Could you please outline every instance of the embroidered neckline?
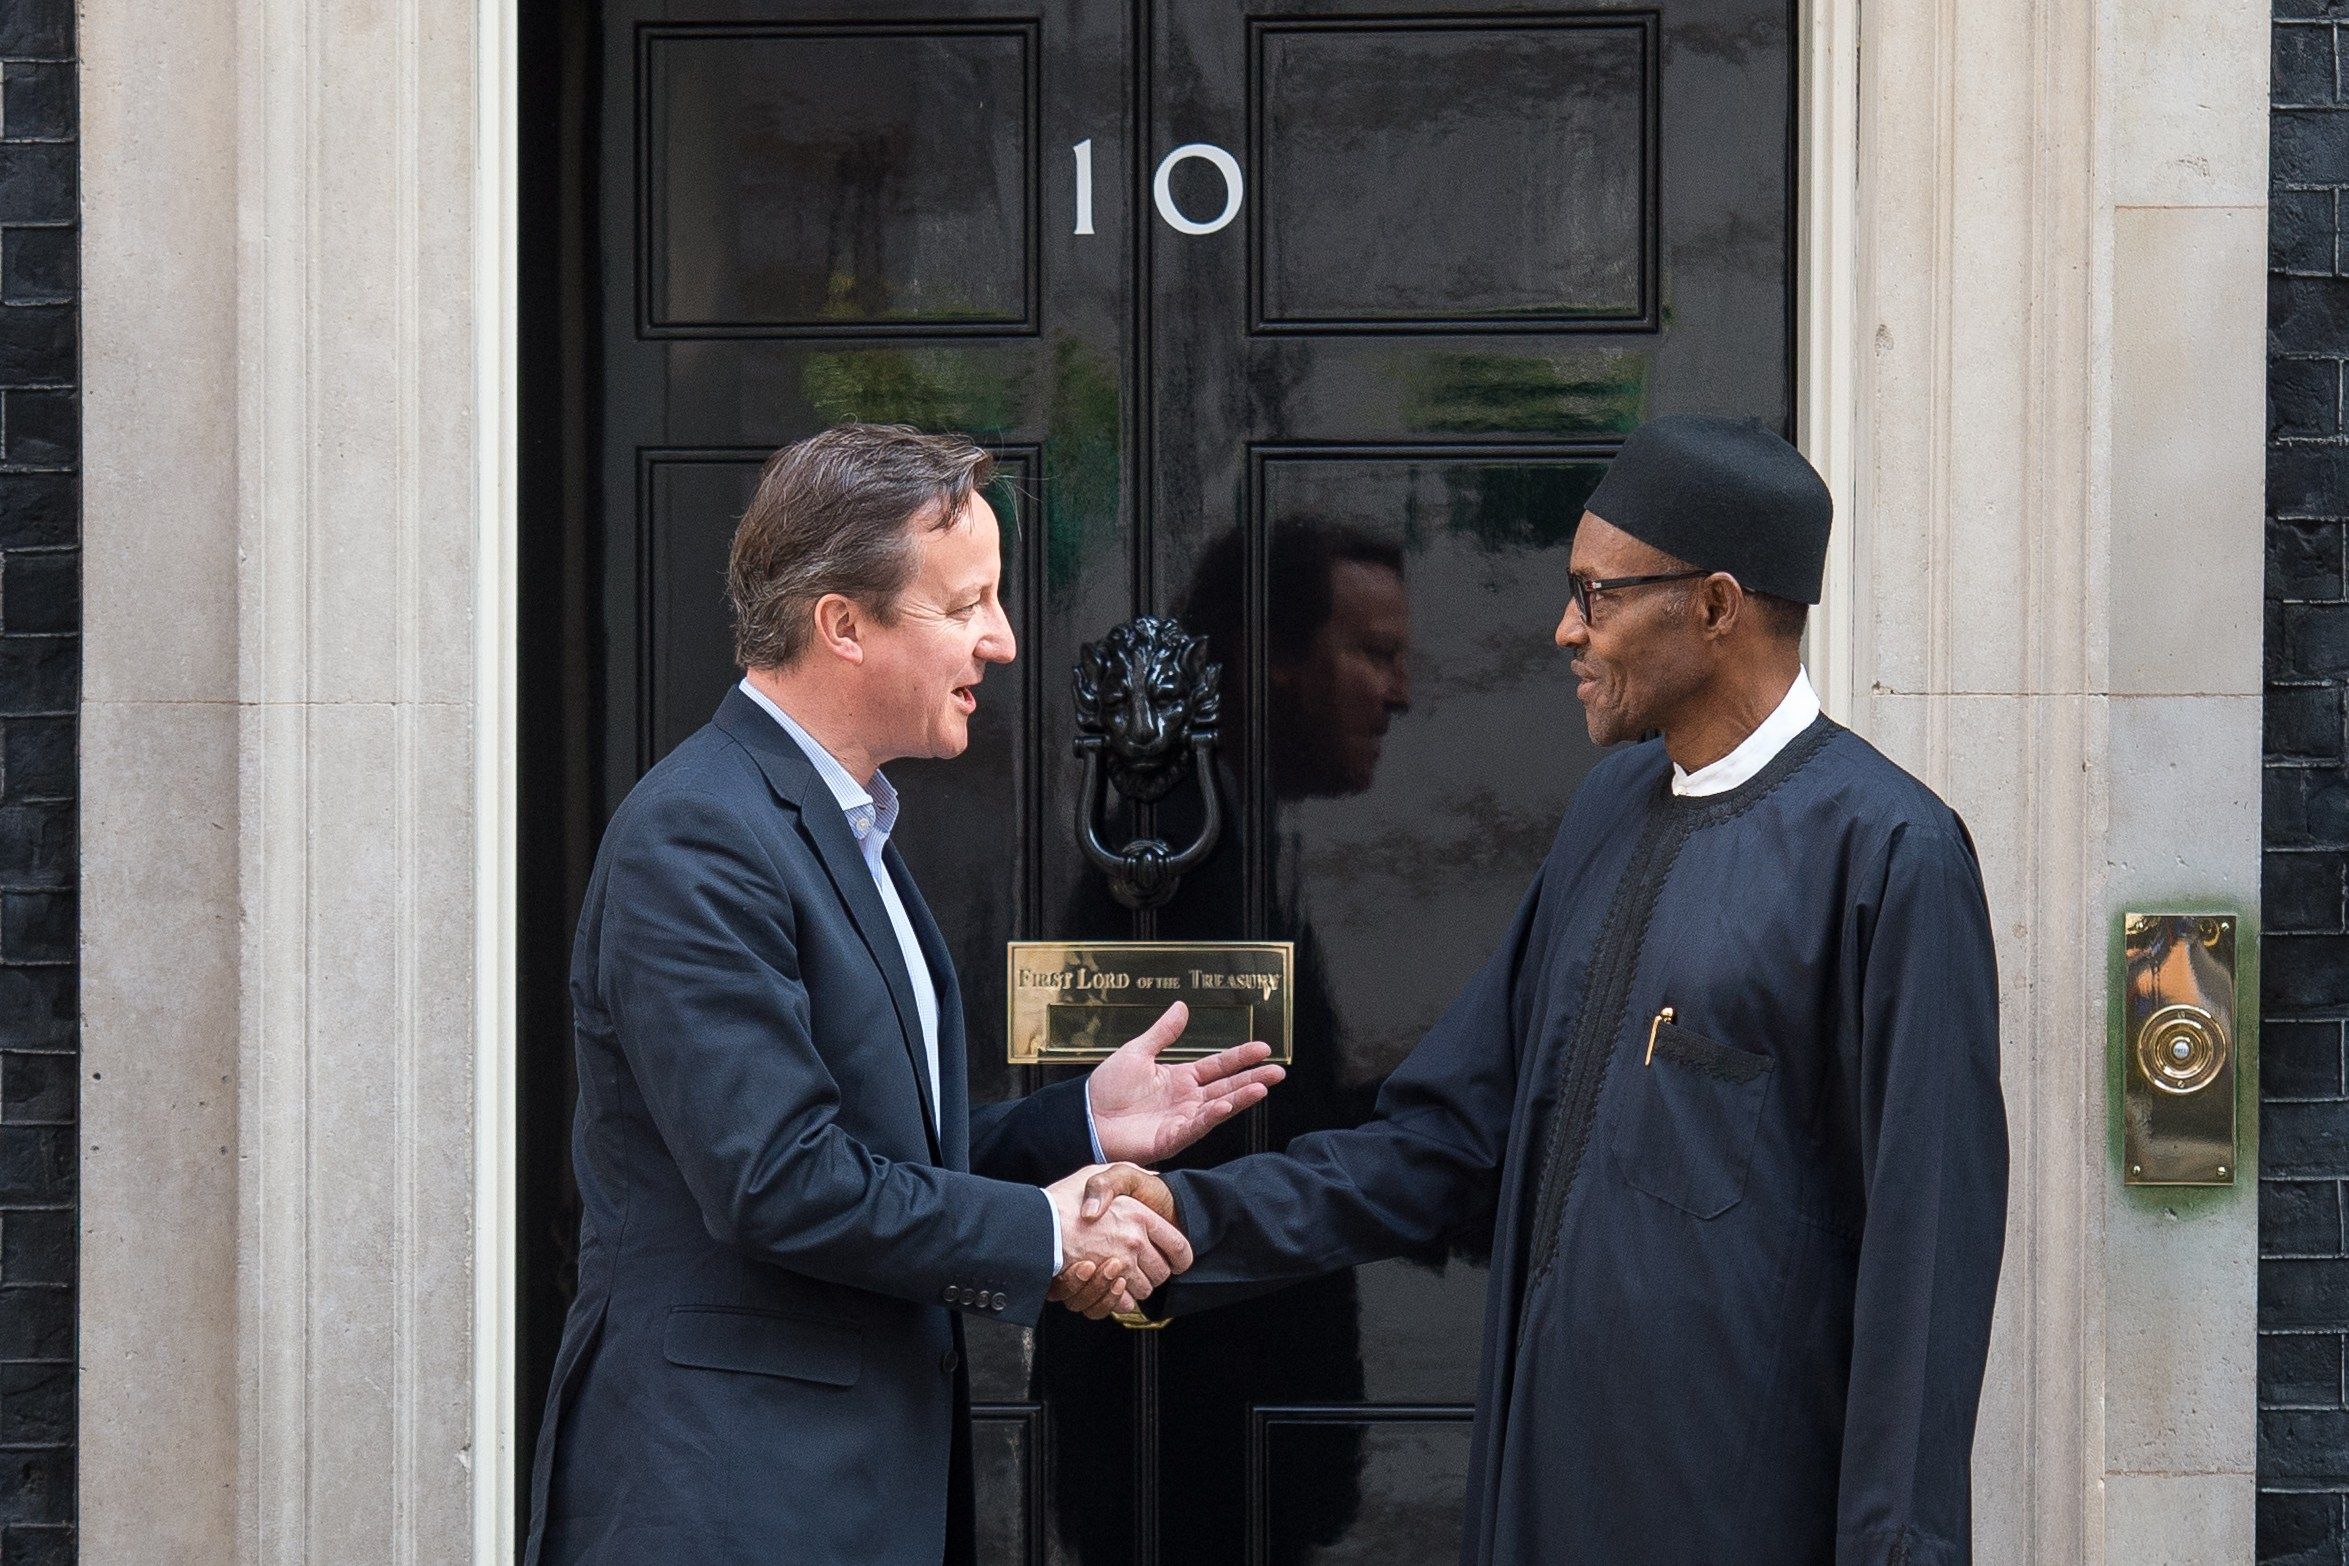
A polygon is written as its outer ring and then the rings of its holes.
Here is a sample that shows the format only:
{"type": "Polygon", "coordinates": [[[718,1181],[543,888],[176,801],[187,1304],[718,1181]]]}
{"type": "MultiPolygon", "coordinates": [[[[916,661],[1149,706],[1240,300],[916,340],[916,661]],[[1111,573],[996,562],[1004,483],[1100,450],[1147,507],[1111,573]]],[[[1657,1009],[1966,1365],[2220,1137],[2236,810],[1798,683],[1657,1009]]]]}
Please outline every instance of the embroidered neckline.
{"type": "Polygon", "coordinates": [[[1663,808],[1670,813],[1699,818],[1698,825],[1711,825],[1737,816],[1761,801],[1821,751],[1837,735],[1847,731],[1823,713],[1797,735],[1755,775],[1739,785],[1714,795],[1684,796],[1671,793],[1669,766],[1658,788],[1663,808]]]}

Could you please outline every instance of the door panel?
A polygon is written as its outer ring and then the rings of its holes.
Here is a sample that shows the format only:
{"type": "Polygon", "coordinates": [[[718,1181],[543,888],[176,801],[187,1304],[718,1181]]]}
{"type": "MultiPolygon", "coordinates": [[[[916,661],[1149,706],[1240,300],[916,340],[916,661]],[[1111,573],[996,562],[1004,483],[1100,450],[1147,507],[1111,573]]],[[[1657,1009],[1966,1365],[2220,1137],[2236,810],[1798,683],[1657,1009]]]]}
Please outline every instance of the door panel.
{"type": "MultiPolygon", "coordinates": [[[[1269,1104],[1185,1155],[1201,1165],[1366,1117],[1381,1082],[1490,951],[1593,758],[1551,635],[1581,505],[1624,432],[1651,413],[1703,409],[1791,425],[1790,7],[1756,0],[1684,0],[1555,11],[1473,2],[1433,11],[1312,2],[1257,16],[1206,2],[1123,6],[612,0],[533,11],[525,84],[546,111],[525,263],[560,285],[530,297],[526,543],[547,570],[525,664],[559,671],[559,692],[524,747],[532,876],[523,1016],[526,1424],[533,1423],[566,1287],[568,1048],[559,965],[601,822],[645,767],[704,721],[735,674],[722,604],[726,544],[768,451],[849,417],[967,431],[1000,457],[1006,591],[1022,658],[987,678],[968,755],[889,768],[907,803],[899,840],[946,932],[966,998],[976,1098],[1033,1091],[1048,1075],[1004,1063],[1003,943],[1014,938],[1290,939],[1298,944],[1294,1072],[1269,1104]],[[1223,842],[1162,910],[1120,908],[1077,851],[1069,671],[1080,645],[1139,612],[1176,613],[1224,663],[1223,842]]],[[[1456,1546],[1479,1347],[1485,1241],[1473,1223],[1442,1245],[1143,1333],[1055,1314],[1039,1331],[969,1324],[982,1557],[1001,1562],[1449,1561],[1456,1546]]],[[[1104,827],[1184,838],[1200,808],[1189,789],[1104,827]]]]}
{"type": "Polygon", "coordinates": [[[1249,1498],[1249,1560],[1300,1559],[1328,1565],[1451,1560],[1461,1528],[1471,1428],[1464,1410],[1429,1410],[1369,1416],[1266,1412],[1253,1421],[1254,1444],[1262,1454],[1249,1498]],[[1343,1537],[1324,1543],[1314,1500],[1329,1474],[1347,1468],[1361,1500],[1343,1537]]]}
{"type": "Polygon", "coordinates": [[[1490,330],[1517,333],[1540,323],[1652,325],[1655,15],[1611,17],[1336,17],[1249,22],[1251,149],[1260,214],[1251,226],[1255,331],[1373,332],[1490,330]]]}
{"type": "Polygon", "coordinates": [[[646,336],[1032,334],[1037,302],[1038,168],[1031,143],[1037,108],[1038,37],[1035,25],[775,23],[762,27],[646,27],[638,33],[643,215],[641,276],[646,336]]]}

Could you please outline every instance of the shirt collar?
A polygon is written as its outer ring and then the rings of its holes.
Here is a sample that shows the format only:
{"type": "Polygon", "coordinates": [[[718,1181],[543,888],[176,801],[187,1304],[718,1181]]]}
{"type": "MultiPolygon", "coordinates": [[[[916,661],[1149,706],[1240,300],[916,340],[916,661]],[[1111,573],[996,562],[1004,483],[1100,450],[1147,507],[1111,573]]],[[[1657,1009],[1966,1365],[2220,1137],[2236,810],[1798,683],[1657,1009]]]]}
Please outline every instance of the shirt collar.
{"type": "Polygon", "coordinates": [[[861,842],[877,832],[879,843],[885,843],[899,814],[899,795],[883,774],[876,770],[869,793],[820,743],[746,676],[740,683],[740,689],[772,717],[803,751],[841,808],[855,837],[861,842]]]}
{"type": "Polygon", "coordinates": [[[1720,794],[1738,786],[1761,772],[1785,747],[1811,726],[1821,713],[1821,705],[1806,670],[1799,669],[1785,696],[1771,714],[1728,754],[1693,773],[1684,772],[1676,762],[1672,768],[1672,793],[1682,797],[1720,794]]]}

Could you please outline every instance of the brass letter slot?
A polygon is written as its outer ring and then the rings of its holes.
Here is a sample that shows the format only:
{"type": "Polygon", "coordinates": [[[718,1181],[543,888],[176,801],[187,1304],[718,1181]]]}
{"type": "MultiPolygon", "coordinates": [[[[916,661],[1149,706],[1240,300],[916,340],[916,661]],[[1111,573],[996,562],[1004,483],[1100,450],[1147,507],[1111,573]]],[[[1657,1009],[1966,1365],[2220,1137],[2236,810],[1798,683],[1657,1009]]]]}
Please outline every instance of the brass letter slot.
{"type": "Polygon", "coordinates": [[[2121,1002],[2125,1182],[2130,1185],[2232,1185],[2236,1163],[2236,920],[2230,915],[2131,912],[2124,917],[2125,959],[2121,1002]]]}
{"type": "MultiPolygon", "coordinates": [[[[1046,1042],[1040,1059],[1083,1059],[1108,1054],[1149,1027],[1178,995],[1158,1005],[1116,1003],[1084,1004],[1052,1003],[1047,1006],[1046,1042]]],[[[1185,1031],[1180,1042],[1181,1052],[1212,1053],[1260,1038],[1254,1023],[1255,1007],[1244,1005],[1221,1005],[1191,1002],[1185,1031]]]]}

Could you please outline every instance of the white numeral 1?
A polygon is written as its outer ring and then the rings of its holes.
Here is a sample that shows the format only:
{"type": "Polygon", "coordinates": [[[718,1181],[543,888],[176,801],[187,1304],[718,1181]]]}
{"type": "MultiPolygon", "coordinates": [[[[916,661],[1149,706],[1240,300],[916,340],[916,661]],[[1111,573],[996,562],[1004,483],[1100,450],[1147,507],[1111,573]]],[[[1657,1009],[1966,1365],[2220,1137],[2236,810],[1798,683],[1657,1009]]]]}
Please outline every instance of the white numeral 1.
{"type": "Polygon", "coordinates": [[[1074,234],[1078,236],[1091,236],[1095,233],[1093,219],[1093,193],[1092,140],[1088,138],[1073,145],[1075,167],[1075,203],[1076,217],[1074,234]]]}

